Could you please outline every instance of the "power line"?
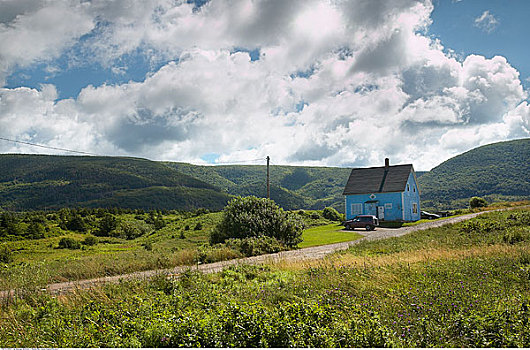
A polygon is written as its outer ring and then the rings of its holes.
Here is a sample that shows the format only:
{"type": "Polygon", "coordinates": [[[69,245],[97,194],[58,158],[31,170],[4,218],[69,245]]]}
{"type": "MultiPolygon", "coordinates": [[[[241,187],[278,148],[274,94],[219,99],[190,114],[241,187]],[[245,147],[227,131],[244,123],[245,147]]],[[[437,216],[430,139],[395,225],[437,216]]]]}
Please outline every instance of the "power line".
{"type": "Polygon", "coordinates": [[[225,162],[216,162],[211,165],[226,165],[237,164],[253,162],[266,160],[266,158],[259,158],[255,159],[249,160],[244,160],[225,162]]]}
{"type": "MultiPolygon", "coordinates": [[[[0,137],[0,140],[4,140],[4,141],[27,145],[47,149],[56,150],[80,154],[96,156],[102,156],[97,154],[88,152],[80,151],[70,149],[48,146],[47,146],[30,142],[10,139],[8,138],[0,137]]],[[[261,158],[259,158],[248,160],[242,160],[226,162],[217,162],[212,165],[225,165],[238,164],[247,163],[266,160],[266,156],[261,158]]]]}
{"type": "Polygon", "coordinates": [[[74,153],[87,155],[98,156],[97,154],[87,152],[79,151],[68,149],[49,146],[42,145],[24,141],[14,140],[2,137],[0,137],[0,140],[22,144],[38,147],[48,149],[63,151],[74,153]]]}

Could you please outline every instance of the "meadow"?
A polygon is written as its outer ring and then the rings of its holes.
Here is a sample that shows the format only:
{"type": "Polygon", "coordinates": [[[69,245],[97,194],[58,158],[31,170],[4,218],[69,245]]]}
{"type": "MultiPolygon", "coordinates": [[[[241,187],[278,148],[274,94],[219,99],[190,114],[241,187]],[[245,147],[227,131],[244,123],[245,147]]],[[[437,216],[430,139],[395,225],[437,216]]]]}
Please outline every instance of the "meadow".
{"type": "MultiPolygon", "coordinates": [[[[71,281],[186,265],[194,265],[198,263],[207,263],[243,257],[247,255],[258,255],[260,251],[243,252],[234,247],[220,244],[216,245],[209,245],[209,235],[213,228],[221,221],[222,213],[200,210],[192,212],[170,211],[165,212],[155,211],[147,212],[136,210],[64,210],[46,213],[36,212],[20,213],[18,218],[8,220],[17,222],[17,227],[9,232],[18,232],[18,235],[2,234],[0,226],[0,290],[17,289],[25,290],[41,288],[51,283],[71,281]],[[105,218],[115,219],[115,228],[106,230],[104,237],[100,234],[105,218]],[[36,234],[29,229],[34,225],[38,225],[40,233],[36,234]],[[72,243],[66,247],[61,245],[66,241],[72,243]],[[155,227],[155,221],[162,223],[155,227]],[[6,252],[10,257],[2,257],[6,252]]],[[[304,247],[357,239],[362,236],[356,234],[335,232],[342,227],[322,217],[322,211],[296,211],[297,215],[303,219],[307,228],[302,235],[304,240],[299,247],[304,247]]],[[[0,223],[9,221],[0,217],[0,223]]]]}
{"type": "Polygon", "coordinates": [[[14,300],[2,302],[0,320],[0,344],[5,347],[199,347],[505,347],[524,347],[530,344],[530,213],[527,208],[508,211],[489,213],[465,222],[417,232],[398,238],[361,243],[323,260],[256,266],[241,265],[213,274],[201,274],[190,270],[175,280],[160,276],[149,280],[129,281],[56,297],[37,292],[30,292],[14,300]]]}

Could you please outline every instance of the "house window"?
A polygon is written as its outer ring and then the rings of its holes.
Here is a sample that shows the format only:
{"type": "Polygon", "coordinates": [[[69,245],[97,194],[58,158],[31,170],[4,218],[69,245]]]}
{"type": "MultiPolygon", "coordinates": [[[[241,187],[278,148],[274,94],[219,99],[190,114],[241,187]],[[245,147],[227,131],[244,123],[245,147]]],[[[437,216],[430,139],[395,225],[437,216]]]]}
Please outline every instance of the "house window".
{"type": "Polygon", "coordinates": [[[410,191],[410,187],[408,183],[407,186],[407,191],[410,191]]]}
{"type": "Polygon", "coordinates": [[[415,186],[413,186],[413,192],[415,192],[415,186]]]}
{"type": "Polygon", "coordinates": [[[385,209],[392,209],[392,203],[385,203],[385,209]]]}
{"type": "Polygon", "coordinates": [[[417,214],[418,212],[418,210],[417,203],[413,203],[412,206],[412,208],[413,214],[417,214]]]}
{"type": "Polygon", "coordinates": [[[362,214],[362,204],[360,203],[353,203],[351,206],[351,211],[352,215],[357,215],[362,214]]]}

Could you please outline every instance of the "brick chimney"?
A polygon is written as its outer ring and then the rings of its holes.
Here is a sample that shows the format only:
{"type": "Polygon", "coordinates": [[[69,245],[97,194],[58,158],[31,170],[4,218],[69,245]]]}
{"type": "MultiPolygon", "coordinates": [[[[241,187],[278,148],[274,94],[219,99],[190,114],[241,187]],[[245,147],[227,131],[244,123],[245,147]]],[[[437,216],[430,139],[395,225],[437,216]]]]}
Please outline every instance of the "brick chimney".
{"type": "Polygon", "coordinates": [[[390,165],[389,160],[389,158],[385,158],[385,168],[388,169],[390,165]]]}

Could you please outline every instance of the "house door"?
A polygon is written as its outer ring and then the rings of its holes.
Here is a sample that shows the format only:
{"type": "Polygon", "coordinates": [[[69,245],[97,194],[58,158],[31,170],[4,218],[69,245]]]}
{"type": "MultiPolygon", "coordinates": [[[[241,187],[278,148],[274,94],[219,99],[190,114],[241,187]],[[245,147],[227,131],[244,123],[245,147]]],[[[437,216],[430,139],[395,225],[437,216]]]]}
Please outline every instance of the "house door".
{"type": "Polygon", "coordinates": [[[365,214],[368,215],[372,215],[376,216],[377,214],[376,203],[365,203],[365,214]]]}
{"type": "Polygon", "coordinates": [[[378,215],[377,216],[379,220],[384,220],[385,216],[385,210],[384,206],[379,206],[377,207],[378,211],[378,215]]]}

